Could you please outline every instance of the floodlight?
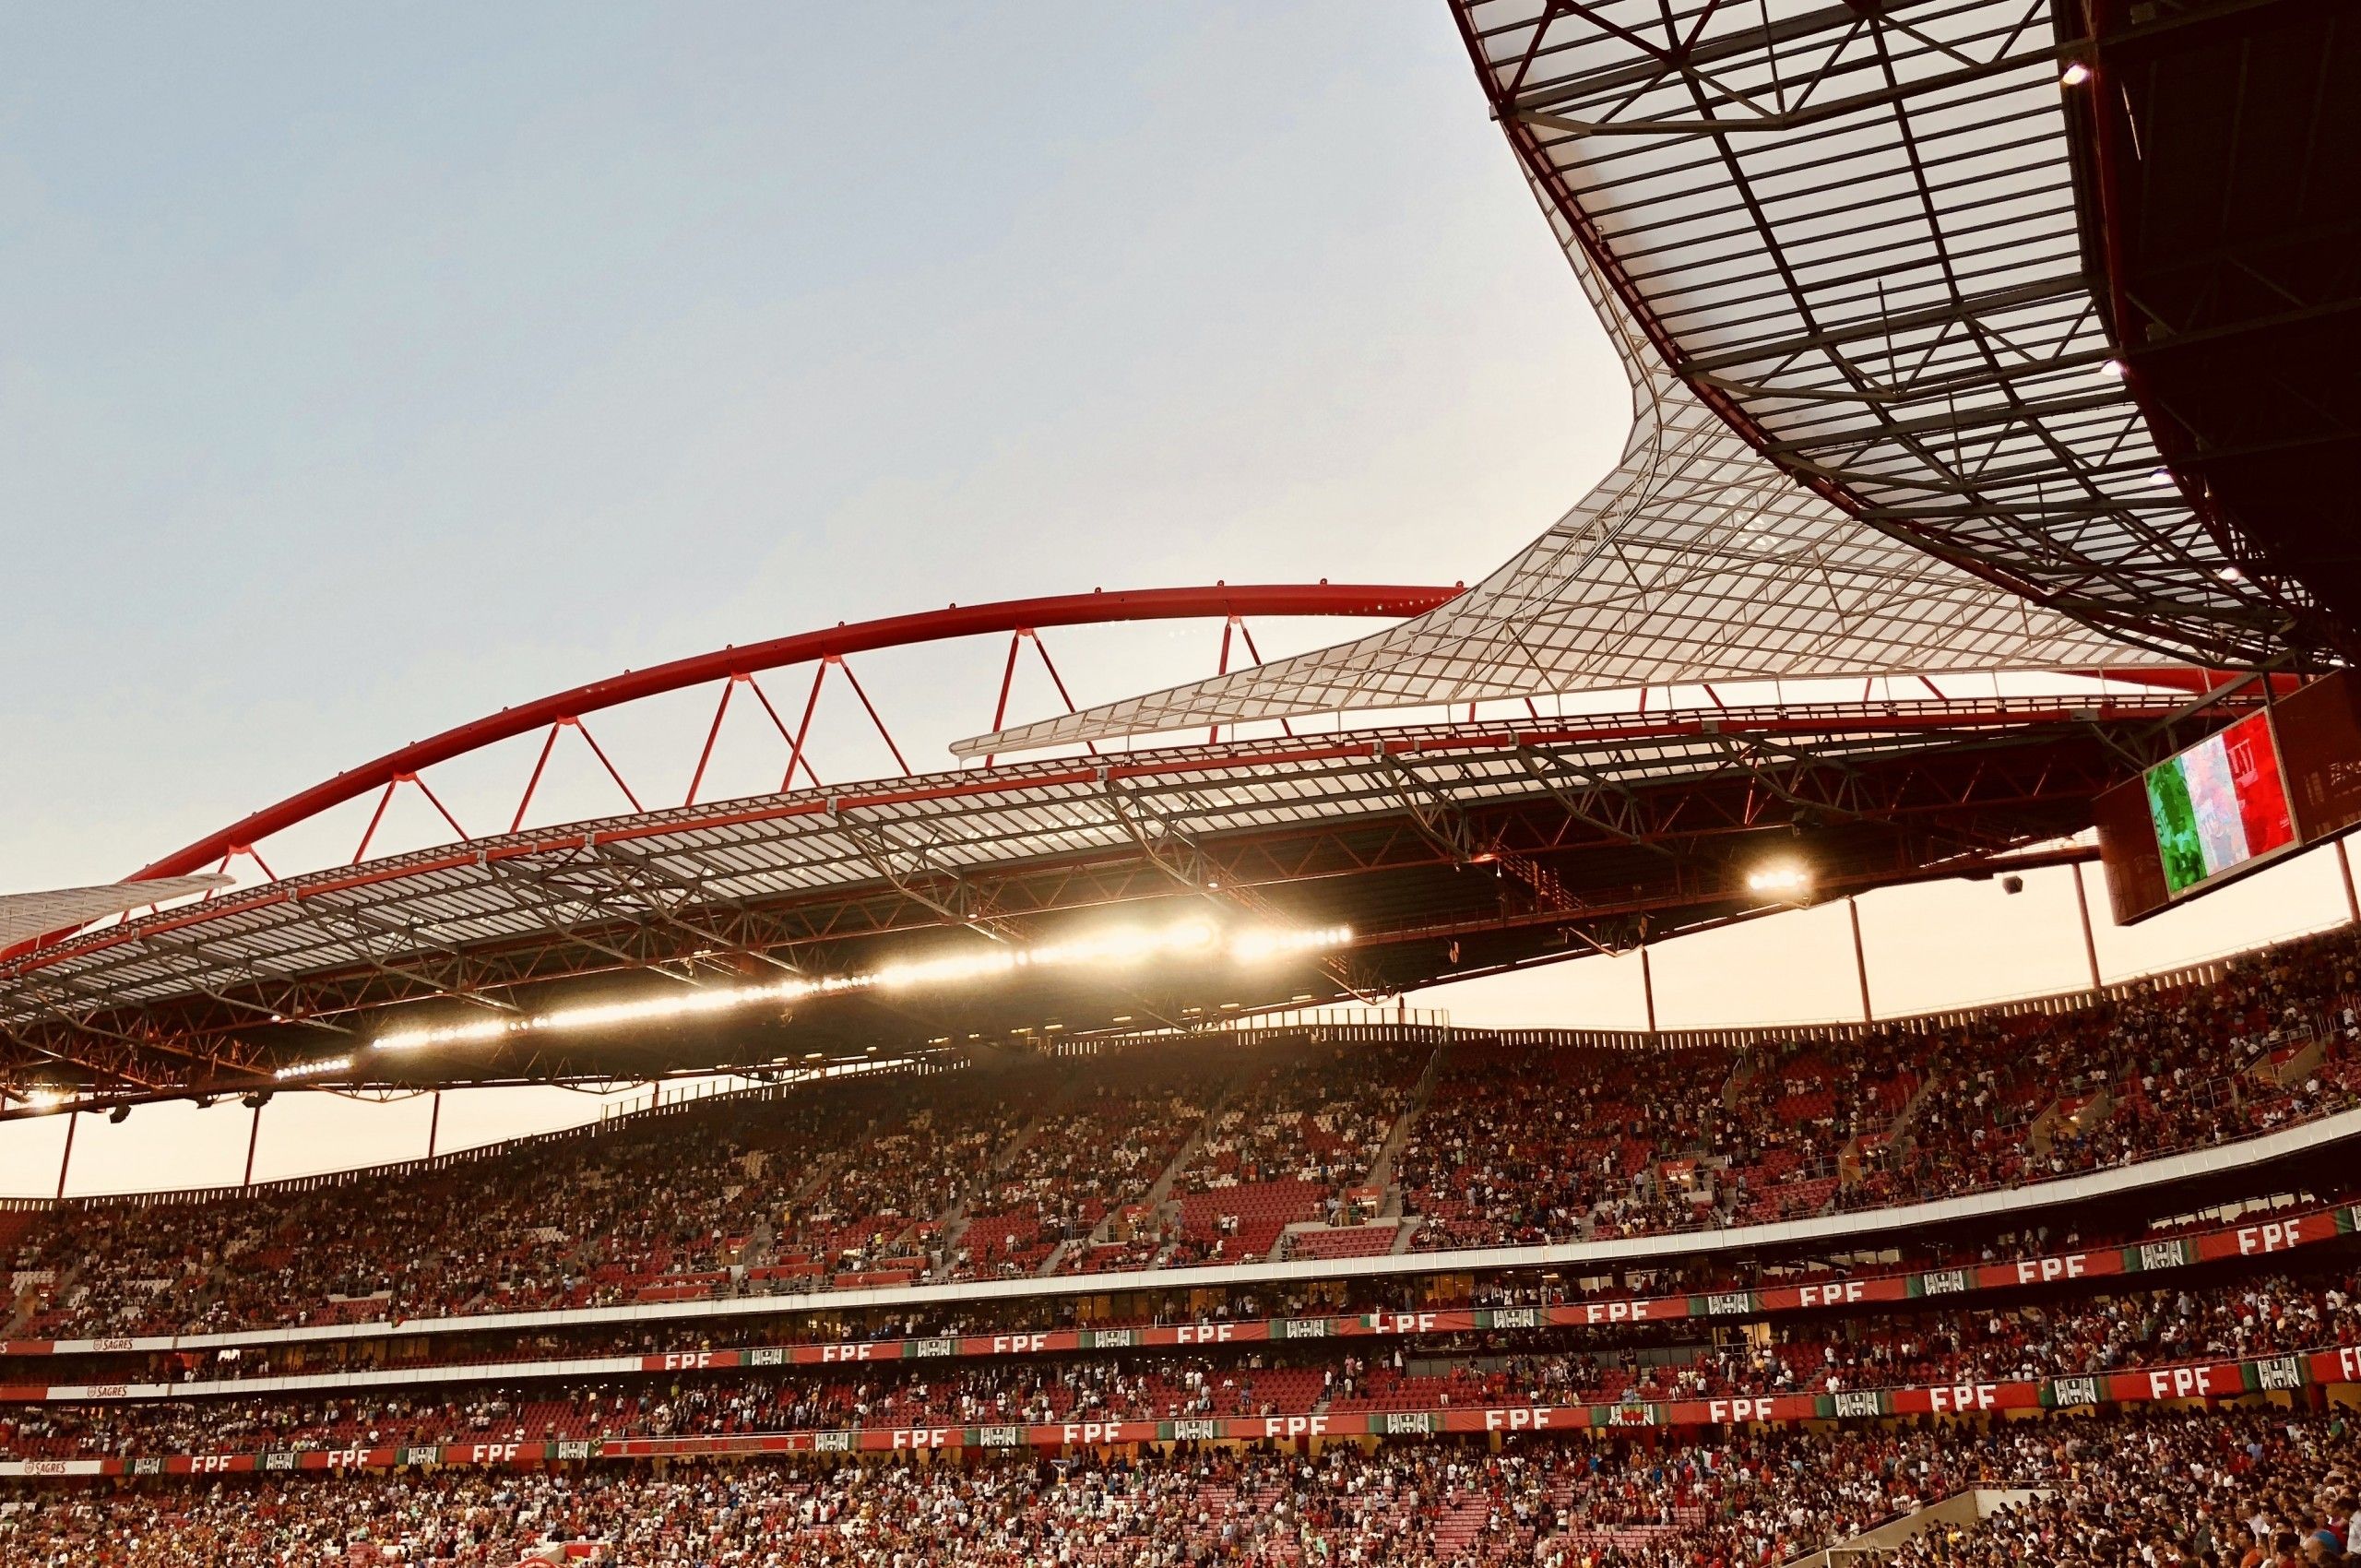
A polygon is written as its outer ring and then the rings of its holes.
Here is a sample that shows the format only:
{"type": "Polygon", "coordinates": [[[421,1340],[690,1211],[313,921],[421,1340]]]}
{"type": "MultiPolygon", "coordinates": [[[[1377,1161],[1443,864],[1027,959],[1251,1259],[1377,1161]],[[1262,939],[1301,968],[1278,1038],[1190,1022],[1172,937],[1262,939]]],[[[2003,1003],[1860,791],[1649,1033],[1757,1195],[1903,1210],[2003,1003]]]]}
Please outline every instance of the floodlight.
{"type": "Polygon", "coordinates": [[[336,1057],[282,1066],[275,1071],[274,1077],[281,1081],[328,1075],[351,1069],[354,1059],[349,1054],[336,1057]]]}
{"type": "Polygon", "coordinates": [[[1747,887],[1753,892],[1791,897],[1808,891],[1813,883],[1809,868],[1797,861],[1783,861],[1758,865],[1747,877],[1747,887]]]}

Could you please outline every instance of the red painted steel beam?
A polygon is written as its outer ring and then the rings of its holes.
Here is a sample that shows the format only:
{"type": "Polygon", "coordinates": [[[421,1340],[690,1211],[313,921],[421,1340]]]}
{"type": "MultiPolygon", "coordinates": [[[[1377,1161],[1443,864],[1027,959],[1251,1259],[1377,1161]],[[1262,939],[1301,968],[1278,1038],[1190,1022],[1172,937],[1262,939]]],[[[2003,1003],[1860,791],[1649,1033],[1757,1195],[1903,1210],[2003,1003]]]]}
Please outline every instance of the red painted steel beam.
{"type": "Polygon", "coordinates": [[[698,817],[673,811],[647,820],[536,831],[354,869],[302,883],[229,889],[216,901],[192,907],[161,921],[89,933],[71,945],[6,956],[6,975],[29,974],[64,957],[186,929],[228,914],[474,864],[742,824],[774,822],[829,813],[956,801],[1026,789],[1152,779],[1184,772],[1250,773],[1271,766],[1374,757],[1381,752],[1404,759],[1505,747],[1700,735],[1789,737],[1933,731],[1990,724],[2011,728],[2079,722],[2085,718],[2161,717],[2158,711],[2094,697],[2045,696],[2046,707],[1989,706],[1980,699],[1904,705],[1837,705],[1817,713],[1734,709],[1720,713],[1669,711],[1652,720],[1634,715],[1564,720],[1549,728],[1464,729],[1400,738],[1368,734],[1311,738],[1284,747],[1254,742],[1229,753],[1192,748],[998,777],[938,775],[867,783],[829,799],[718,803],[698,817]]]}
{"type": "Polygon", "coordinates": [[[847,624],[687,658],[574,688],[453,728],[336,776],[172,853],[134,873],[130,880],[178,875],[213,863],[234,846],[248,845],[421,769],[564,719],[746,672],[780,668],[826,658],[1034,627],[1236,615],[1406,618],[1445,603],[1463,590],[1458,587],[1322,583],[1311,585],[1252,585],[1103,591],[962,606],[847,624]]]}

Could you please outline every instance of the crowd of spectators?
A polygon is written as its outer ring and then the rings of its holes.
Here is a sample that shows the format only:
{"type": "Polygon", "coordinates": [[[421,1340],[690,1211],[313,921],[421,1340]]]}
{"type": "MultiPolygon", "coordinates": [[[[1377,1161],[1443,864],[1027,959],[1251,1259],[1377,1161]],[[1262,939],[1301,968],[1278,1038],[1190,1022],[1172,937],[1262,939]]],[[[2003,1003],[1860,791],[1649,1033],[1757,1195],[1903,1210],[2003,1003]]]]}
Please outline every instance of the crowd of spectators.
{"type": "Polygon", "coordinates": [[[1584,1233],[1679,1228],[1696,1219],[1695,1206],[1677,1180],[1655,1181],[1651,1168],[1660,1150],[1727,1149],[1736,1129],[1721,1097],[1733,1060],[1720,1047],[1643,1052],[1539,1046],[1477,1046],[1453,1052],[1409,1137],[1395,1170],[1408,1206],[1424,1219],[1420,1247],[1534,1244],[1584,1233]]]}
{"type": "Polygon", "coordinates": [[[1170,1045],[813,1087],[377,1182],[176,1204],[101,1203],[66,1206],[0,1235],[21,1290],[0,1329],[17,1338],[182,1333],[1021,1275],[1192,1265],[1361,1253],[1599,1239],[1857,1209],[2059,1175],[2267,1130],[2361,1100],[2361,961],[2347,932],[2245,957],[2215,984],[2142,992],[2077,1011],[1993,1010],[1939,1027],[1895,1026],[1846,1040],[1635,1051],[1335,1040],[1313,1029],[1252,1048],[1170,1045]]]}
{"type": "Polygon", "coordinates": [[[1217,1355],[1145,1351],[1048,1358],[902,1360],[838,1366],[350,1392],[327,1398],[291,1395],[0,1407],[0,1457],[48,1458],[233,1449],[701,1435],[837,1428],[1255,1416],[1767,1396],[2101,1373],[2127,1368],[2267,1356],[2361,1343],[2361,1277],[2349,1270],[2271,1275],[1989,1307],[1960,1306],[1768,1324],[1755,1336],[1718,1333],[1709,1320],[1419,1336],[1365,1348],[1320,1341],[1242,1347],[1217,1355]]]}
{"type": "Polygon", "coordinates": [[[495,1568],[562,1555],[637,1568],[914,1568],[924,1562],[1000,1568],[1043,1563],[1154,1568],[1217,1563],[1450,1568],[1513,1563],[1548,1568],[1762,1568],[1833,1545],[1971,1488],[2030,1490],[2035,1501],[1972,1524],[1925,1531],[1898,1551],[1906,1568],[1996,1568],[1999,1563],[2080,1562],[2154,1568],[2245,1568],[2342,1562],[2355,1527],[2355,1442],[2342,1415],[2254,1410],[2170,1412],[1993,1424],[1885,1423],[1831,1432],[1739,1431],[1684,1443],[1646,1435],[1485,1444],[1445,1441],[1293,1450],[1204,1448],[1140,1455],[1002,1456],[967,1465],[770,1459],[658,1473],[637,1467],[152,1480],[115,1491],[52,1484],[20,1490],[0,1503],[0,1561],[35,1568],[288,1568],[291,1563],[495,1568]]]}
{"type": "Polygon", "coordinates": [[[599,1305],[630,1299],[640,1280],[728,1269],[764,1218],[771,1199],[839,1160],[886,1117],[908,1114],[911,1084],[896,1096],[883,1084],[845,1086],[765,1102],[721,1104],[602,1135],[550,1141],[492,1162],[448,1166],[362,1186],[263,1192],[186,1204],[97,1203],[59,1208],[20,1237],[13,1263],[18,1277],[35,1282],[13,1333],[18,1337],[204,1332],[263,1323],[303,1324],[539,1307],[599,1305]]]}
{"type": "Polygon", "coordinates": [[[1947,1196],[2082,1171],[2258,1134],[2361,1102],[2361,944],[2343,932],[2238,958],[2213,984],[2136,989],[2118,999],[2064,1012],[1995,1009],[1958,1020],[1878,1028],[1841,1041],[1683,1049],[1642,1054],[1532,1046],[1465,1049],[1450,1055],[1396,1167],[1406,1208],[1422,1220],[1414,1246],[1424,1251],[1609,1238],[1696,1226],[1758,1223],[1947,1196]]]}
{"type": "Polygon", "coordinates": [[[953,1280],[1036,1274],[1062,1243],[1074,1253],[1073,1270],[1086,1266],[1095,1246],[1151,1260],[1160,1245],[1157,1228],[1143,1210],[1151,1190],[1209,1113],[1223,1081],[1218,1064],[1203,1052],[1176,1046],[1167,1057],[1128,1052],[1050,1111],[1032,1137],[1003,1155],[966,1216],[946,1276],[953,1280]]]}
{"type": "Polygon", "coordinates": [[[1038,1068],[1032,1072],[990,1074],[942,1095],[896,1096],[894,1104],[875,1106],[866,1125],[840,1137],[825,1169],[812,1172],[785,1204],[768,1247],[772,1278],[819,1280],[841,1273],[915,1277],[924,1269],[943,1216],[982,1184],[994,1157],[1025,1132],[1051,1084],[1038,1068]]]}
{"type": "Polygon", "coordinates": [[[1892,1568],[1997,1568],[2016,1564],[2142,1564],[2148,1568],[2316,1568],[2344,1562],[2361,1548],[2361,1457],[2344,1416],[2297,1418],[2250,1414],[2171,1417],[2040,1431],[2035,1452],[2016,1462],[2017,1479],[2034,1485],[2033,1495],[2003,1503],[1972,1524],[1938,1526],[1913,1536],[1887,1559],[1892,1568]]]}
{"type": "Polygon", "coordinates": [[[1434,1048],[1412,1043],[1325,1043],[1269,1063],[1233,1090],[1209,1123],[1174,1183],[1173,1235],[1156,1261],[1161,1266],[1257,1261],[1273,1255],[1290,1225],[1346,1225],[1367,1218],[1365,1197],[1371,1193],[1382,1150],[1406,1111],[1434,1048]]]}
{"type": "MultiPolygon", "coordinates": [[[[883,1308],[821,1307],[735,1325],[723,1334],[699,1322],[631,1322],[441,1335],[422,1341],[364,1337],[195,1350],[81,1353],[44,1360],[54,1381],[101,1383],[235,1380],[345,1369],[407,1368],[753,1348],[777,1344],[851,1342],[1371,1313],[1408,1313],[1450,1306],[1532,1306],[1655,1295],[1703,1294],[1826,1282],[1841,1277],[1984,1265],[2169,1238],[2229,1225],[2227,1214],[2211,1211],[2150,1226],[2103,1231],[2035,1222],[2022,1230],[1988,1233],[1971,1244],[1914,1245],[1864,1258],[1700,1254],[1584,1277],[1527,1270],[1472,1277],[1372,1277],[1346,1281],[1182,1287],[1106,1298],[1059,1294],[987,1301],[950,1301],[883,1308]]],[[[2237,1223],[2255,1224],[2328,1200],[2349,1203],[2356,1189],[2239,1208],[2237,1223]]]]}

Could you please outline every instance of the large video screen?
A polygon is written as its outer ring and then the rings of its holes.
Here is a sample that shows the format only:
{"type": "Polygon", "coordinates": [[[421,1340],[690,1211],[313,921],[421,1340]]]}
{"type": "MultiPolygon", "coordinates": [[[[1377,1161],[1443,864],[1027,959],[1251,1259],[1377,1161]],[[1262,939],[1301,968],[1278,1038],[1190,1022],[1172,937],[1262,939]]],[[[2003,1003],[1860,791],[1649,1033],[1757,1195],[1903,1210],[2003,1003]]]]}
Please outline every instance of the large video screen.
{"type": "Polygon", "coordinates": [[[2168,896],[2176,898],[2211,881],[2296,844],[2296,835],[2268,715],[2259,711],[2145,772],[2144,784],[2168,896]]]}
{"type": "Polygon", "coordinates": [[[2361,826],[2361,683],[2350,671],[2336,671],[2285,694],[2205,741],[2099,793],[2092,809],[2115,919],[2118,924],[2132,924],[2280,857],[2361,826]]]}

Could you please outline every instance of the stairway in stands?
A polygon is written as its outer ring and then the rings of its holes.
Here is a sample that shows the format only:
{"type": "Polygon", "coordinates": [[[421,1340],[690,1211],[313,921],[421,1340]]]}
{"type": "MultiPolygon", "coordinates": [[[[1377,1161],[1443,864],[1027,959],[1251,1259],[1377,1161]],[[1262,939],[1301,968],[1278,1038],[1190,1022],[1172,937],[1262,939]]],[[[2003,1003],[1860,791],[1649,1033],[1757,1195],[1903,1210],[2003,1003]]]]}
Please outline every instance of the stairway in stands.
{"type": "MultiPolygon", "coordinates": [[[[1017,1155],[1038,1139],[1043,1128],[1062,1112],[1077,1095],[1080,1079],[1071,1078],[1045,1098],[1035,1113],[992,1157],[986,1170],[978,1177],[970,1188],[934,1219],[940,1256],[931,1274],[935,1280],[949,1280],[977,1196],[990,1190],[994,1178],[1008,1169],[1017,1155]]],[[[926,1225],[922,1222],[910,1227],[910,1235],[923,1234],[926,1225]]]]}
{"type": "MultiPolygon", "coordinates": [[[[1192,1161],[1251,1074],[1251,1063],[1242,1063],[1222,1083],[1194,1131],[1184,1140],[1136,1205],[1152,1217],[1160,1216],[1175,1183],[1192,1161]]],[[[1121,1216],[1121,1207],[1109,1209],[1081,1245],[1091,1252],[1120,1245],[1112,1241],[1113,1230],[1121,1216]]],[[[1044,1260],[1038,1271],[1043,1277],[1058,1274],[1074,1253],[1074,1243],[1062,1241],[1044,1260]]]]}
{"type": "Polygon", "coordinates": [[[1416,1123],[1428,1105],[1450,1046],[1447,1024],[1444,1037],[1430,1054],[1408,1100],[1388,1133],[1358,1186],[1380,1193],[1375,1218],[1362,1224],[1340,1227],[1299,1223],[1287,1227],[1271,1259],[1330,1259],[1388,1254],[1405,1250],[1417,1227],[1415,1218],[1405,1219],[1403,1196],[1394,1180],[1394,1167],[1416,1123]]]}

